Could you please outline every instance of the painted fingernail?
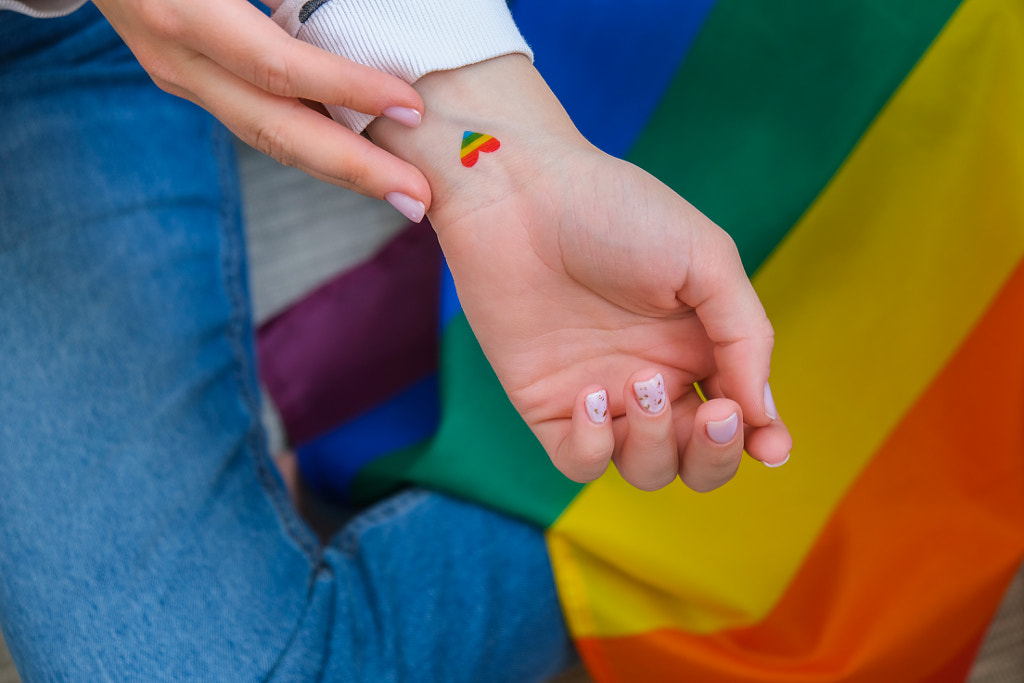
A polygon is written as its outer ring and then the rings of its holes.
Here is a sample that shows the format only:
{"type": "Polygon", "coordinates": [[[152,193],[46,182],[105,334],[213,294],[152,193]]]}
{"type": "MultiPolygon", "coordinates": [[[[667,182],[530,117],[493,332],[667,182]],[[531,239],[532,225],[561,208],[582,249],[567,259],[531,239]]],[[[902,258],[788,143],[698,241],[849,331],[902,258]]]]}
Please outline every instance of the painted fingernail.
{"type": "Polygon", "coordinates": [[[791,454],[787,454],[787,456],[781,461],[777,463],[771,464],[772,463],[762,462],[766,467],[773,468],[777,468],[782,466],[786,464],[790,458],[791,454]]]}
{"type": "Polygon", "coordinates": [[[778,415],[769,384],[766,382],[764,389],[764,398],[765,410],[768,417],[773,420],[777,419],[778,415]]]}
{"type": "Polygon", "coordinates": [[[416,127],[420,125],[422,117],[419,111],[411,108],[396,106],[392,106],[383,110],[382,115],[410,127],[416,127]]]}
{"type": "Polygon", "coordinates": [[[385,195],[385,200],[411,221],[415,223],[421,222],[425,214],[425,207],[423,203],[412,198],[400,192],[390,192],[385,195]]]}
{"type": "Polygon", "coordinates": [[[587,414],[591,421],[596,424],[601,424],[605,422],[607,418],[607,393],[604,389],[588,394],[585,398],[585,405],[587,414]]]}
{"type": "Polygon", "coordinates": [[[664,409],[666,402],[666,398],[664,381],[662,375],[659,373],[648,380],[634,383],[634,391],[638,402],[645,411],[651,414],[655,414],[659,413],[664,409]]]}
{"type": "Polygon", "coordinates": [[[727,419],[719,421],[708,421],[706,424],[706,430],[709,437],[713,441],[719,444],[725,444],[732,440],[737,431],[738,425],[738,417],[737,413],[732,413],[727,419]]]}

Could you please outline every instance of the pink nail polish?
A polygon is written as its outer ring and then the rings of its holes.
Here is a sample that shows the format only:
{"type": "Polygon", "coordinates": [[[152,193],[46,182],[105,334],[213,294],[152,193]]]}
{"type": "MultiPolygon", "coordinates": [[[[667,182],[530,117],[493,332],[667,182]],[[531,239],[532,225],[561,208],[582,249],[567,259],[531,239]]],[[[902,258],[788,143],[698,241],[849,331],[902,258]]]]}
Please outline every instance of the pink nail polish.
{"type": "Polygon", "coordinates": [[[607,393],[604,389],[588,394],[585,398],[585,405],[587,414],[591,421],[596,424],[601,424],[605,422],[607,418],[607,408],[608,406],[607,393]]]}
{"type": "Polygon", "coordinates": [[[425,207],[423,203],[412,198],[400,192],[390,192],[385,195],[385,200],[411,221],[415,223],[419,223],[423,220],[425,213],[425,207]]]}
{"type": "Polygon", "coordinates": [[[777,419],[778,416],[777,411],[769,384],[766,382],[764,389],[764,398],[765,410],[768,417],[773,420],[777,419]]]}
{"type": "Polygon", "coordinates": [[[422,120],[421,114],[416,110],[411,108],[396,106],[392,106],[383,110],[382,115],[388,118],[396,121],[410,127],[418,127],[422,120]]]}
{"type": "Polygon", "coordinates": [[[737,413],[732,413],[729,417],[724,420],[718,421],[708,421],[706,424],[706,431],[710,439],[716,443],[721,444],[729,443],[736,434],[738,426],[738,417],[737,413]]]}
{"type": "Polygon", "coordinates": [[[634,383],[634,392],[638,402],[645,411],[651,414],[655,414],[659,413],[664,409],[666,402],[666,397],[664,381],[660,372],[648,380],[634,383]]]}

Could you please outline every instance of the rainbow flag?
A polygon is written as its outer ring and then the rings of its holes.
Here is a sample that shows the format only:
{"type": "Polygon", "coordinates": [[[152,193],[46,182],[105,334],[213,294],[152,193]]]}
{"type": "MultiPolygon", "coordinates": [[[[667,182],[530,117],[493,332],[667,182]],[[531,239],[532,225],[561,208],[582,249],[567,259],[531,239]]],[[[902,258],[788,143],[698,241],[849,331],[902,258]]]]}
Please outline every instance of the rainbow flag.
{"type": "Polygon", "coordinates": [[[797,442],[790,463],[775,471],[747,461],[732,483],[710,494],[694,494],[678,483],[652,494],[631,489],[612,471],[585,487],[561,477],[509,405],[465,322],[429,226],[413,226],[368,262],[334,280],[259,331],[263,377],[278,405],[307,476],[324,495],[365,503],[409,482],[429,486],[515,514],[545,528],[568,624],[595,681],[944,683],[965,680],[984,632],[1024,556],[1024,8],[1020,0],[927,0],[618,2],[517,0],[512,11],[538,56],[537,65],[589,139],[655,174],[732,233],[777,333],[771,386],[797,442]],[[358,397],[342,389],[368,386],[358,397]]]}

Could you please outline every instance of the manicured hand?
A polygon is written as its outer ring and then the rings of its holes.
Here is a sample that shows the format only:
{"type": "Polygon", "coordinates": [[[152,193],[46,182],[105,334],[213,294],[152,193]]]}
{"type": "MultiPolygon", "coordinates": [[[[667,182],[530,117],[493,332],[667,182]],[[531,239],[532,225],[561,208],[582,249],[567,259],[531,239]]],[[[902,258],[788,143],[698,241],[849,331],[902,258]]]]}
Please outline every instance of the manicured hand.
{"type": "MultiPolygon", "coordinates": [[[[768,384],[774,333],[727,234],[661,183],[638,168],[589,148],[547,140],[540,146],[558,159],[526,175],[515,191],[464,214],[433,216],[468,319],[510,398],[562,472],[579,482],[593,480],[613,461],[624,478],[641,489],[660,489],[678,476],[695,490],[710,490],[728,481],[737,469],[744,445],[753,457],[775,465],[787,458],[792,441],[771,400],[768,384]],[[698,395],[696,382],[708,401],[698,395]]],[[[510,163],[519,151],[507,149],[510,163]]]]}
{"type": "Polygon", "coordinates": [[[424,168],[435,190],[431,217],[454,278],[466,316],[511,401],[562,472],[576,481],[593,481],[613,462],[626,480],[645,491],[663,487],[678,477],[695,490],[706,491],[726,483],[735,473],[744,452],[772,467],[786,462],[793,441],[778,414],[768,385],[773,337],[772,327],[744,271],[732,239],[681,197],[643,170],[594,149],[577,132],[525,58],[509,56],[450,72],[429,75],[416,84],[431,109],[420,130],[404,131],[387,120],[375,123],[370,133],[385,146],[424,168]],[[501,142],[467,168],[456,151],[466,130],[486,133],[501,142]]]}
{"type": "Polygon", "coordinates": [[[291,37],[246,0],[144,0],[94,0],[159,87],[204,107],[247,143],[287,165],[295,166],[318,178],[381,199],[394,192],[409,197],[415,214],[419,203],[430,205],[430,188],[423,174],[414,166],[394,156],[301,102],[336,104],[370,114],[388,116],[415,127],[423,111],[423,101],[414,89],[400,79],[352,62],[291,37]]]}

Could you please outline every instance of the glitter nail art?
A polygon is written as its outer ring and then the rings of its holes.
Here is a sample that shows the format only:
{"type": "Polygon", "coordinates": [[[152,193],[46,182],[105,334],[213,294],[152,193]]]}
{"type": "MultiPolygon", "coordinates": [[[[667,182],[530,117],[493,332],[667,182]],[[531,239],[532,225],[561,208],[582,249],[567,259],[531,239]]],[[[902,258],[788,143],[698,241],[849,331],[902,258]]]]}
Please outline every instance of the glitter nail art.
{"type": "Polygon", "coordinates": [[[656,414],[662,411],[665,405],[666,397],[664,381],[662,375],[659,373],[649,380],[634,383],[634,391],[638,402],[645,411],[652,414],[656,414]]]}
{"type": "Polygon", "coordinates": [[[585,405],[587,414],[591,421],[598,424],[604,423],[607,418],[607,408],[608,404],[607,393],[604,389],[588,394],[585,398],[585,405]]]}

